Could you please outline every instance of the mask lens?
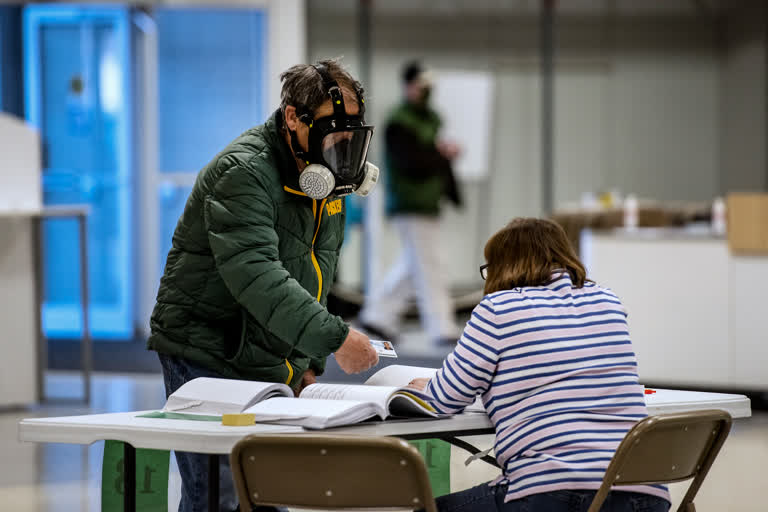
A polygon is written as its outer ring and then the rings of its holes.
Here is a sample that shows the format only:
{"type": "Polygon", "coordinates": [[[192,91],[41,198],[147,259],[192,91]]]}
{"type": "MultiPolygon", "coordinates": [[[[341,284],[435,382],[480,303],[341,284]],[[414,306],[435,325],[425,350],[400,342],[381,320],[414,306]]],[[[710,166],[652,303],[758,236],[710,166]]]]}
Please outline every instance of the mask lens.
{"type": "Polygon", "coordinates": [[[352,181],[359,177],[366,159],[371,136],[370,129],[331,132],[324,137],[321,144],[322,157],[334,173],[345,180],[352,181]]]}

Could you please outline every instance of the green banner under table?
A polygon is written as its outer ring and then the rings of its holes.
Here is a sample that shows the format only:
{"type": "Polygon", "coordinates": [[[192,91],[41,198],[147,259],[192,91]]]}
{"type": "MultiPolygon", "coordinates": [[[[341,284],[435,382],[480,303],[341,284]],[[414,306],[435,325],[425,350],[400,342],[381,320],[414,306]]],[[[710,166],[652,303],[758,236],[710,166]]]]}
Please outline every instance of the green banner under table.
{"type": "MultiPolygon", "coordinates": [[[[168,488],[170,452],[163,450],[136,449],[136,510],[144,512],[168,512],[168,488]]],[[[123,512],[124,489],[124,443],[117,441],[105,440],[102,473],[102,493],[101,508],[102,512],[123,512]]]]}
{"type": "MultiPolygon", "coordinates": [[[[170,452],[161,450],[136,449],[136,502],[137,510],[153,512],[157,511],[167,512],[167,501],[170,452]]],[[[102,475],[102,512],[123,512],[124,487],[123,456],[124,450],[122,441],[105,441],[102,475]]],[[[437,497],[450,493],[450,466],[451,444],[437,439],[412,440],[410,444],[418,449],[425,462],[434,496],[437,497]]],[[[165,419],[180,419],[204,421],[221,421],[221,416],[207,416],[179,413],[151,412],[138,417],[165,419]]]]}
{"type": "Polygon", "coordinates": [[[436,439],[419,440],[409,441],[412,445],[418,449],[426,464],[432,490],[435,497],[438,497],[450,493],[450,463],[451,445],[444,441],[436,439]]]}

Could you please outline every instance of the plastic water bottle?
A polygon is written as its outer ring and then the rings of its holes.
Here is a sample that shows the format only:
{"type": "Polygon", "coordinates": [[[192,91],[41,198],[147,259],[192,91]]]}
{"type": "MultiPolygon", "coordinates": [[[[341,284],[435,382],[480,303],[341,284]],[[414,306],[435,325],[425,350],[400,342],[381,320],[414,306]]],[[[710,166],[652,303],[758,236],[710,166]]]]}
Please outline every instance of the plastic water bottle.
{"type": "Polygon", "coordinates": [[[637,197],[632,194],[628,194],[624,200],[623,209],[623,222],[625,229],[633,230],[638,228],[639,221],[638,219],[639,215],[638,209],[639,210],[637,197]]]}
{"type": "Polygon", "coordinates": [[[714,234],[721,235],[726,233],[727,226],[726,219],[726,206],[723,198],[717,196],[712,203],[711,220],[711,227],[714,234]]]}

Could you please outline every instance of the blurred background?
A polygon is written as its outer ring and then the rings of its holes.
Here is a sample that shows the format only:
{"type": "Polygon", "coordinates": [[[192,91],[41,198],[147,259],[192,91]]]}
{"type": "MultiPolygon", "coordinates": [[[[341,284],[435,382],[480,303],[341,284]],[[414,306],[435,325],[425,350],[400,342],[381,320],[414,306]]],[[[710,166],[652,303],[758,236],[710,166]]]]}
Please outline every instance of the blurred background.
{"type": "MultiPolygon", "coordinates": [[[[45,403],[34,415],[160,407],[164,399],[156,354],[145,350],[149,319],[172,234],[198,171],[224,146],[247,128],[263,123],[279,104],[279,73],[297,63],[338,56],[367,89],[368,123],[378,126],[368,159],[383,167],[383,124],[401,97],[401,66],[416,58],[434,73],[432,105],[443,117],[443,134],[462,148],[454,169],[465,205],[442,209],[439,250],[449,262],[448,282],[460,326],[483,295],[478,271],[486,238],[516,216],[551,216],[564,226],[595,280],[615,290],[627,306],[642,379],[646,384],[750,393],[756,410],[764,406],[768,383],[768,337],[762,320],[768,312],[763,292],[768,284],[768,6],[758,0],[234,0],[163,0],[154,2],[0,3],[0,326],[0,408],[45,403]],[[60,401],[86,398],[84,407],[60,401]]],[[[24,446],[15,442],[15,422],[31,411],[0,413],[0,446],[29,471],[0,476],[0,501],[15,504],[14,510],[45,510],[59,483],[69,490],[71,509],[91,508],[99,456],[90,448],[24,446]],[[79,469],[64,475],[56,460],[79,464],[79,469]]],[[[367,294],[395,260],[402,244],[384,212],[384,186],[366,200],[349,199],[347,236],[329,308],[354,323],[367,294]]],[[[423,332],[413,305],[398,339],[399,364],[438,365],[451,348],[434,344],[423,332]]],[[[699,510],[762,510],[758,470],[752,477],[718,483],[699,510]]],[[[743,428],[741,451],[735,449],[716,475],[725,478],[757,449],[768,455],[768,418],[758,412],[743,428]]],[[[344,377],[331,362],[327,379],[344,377]]]]}

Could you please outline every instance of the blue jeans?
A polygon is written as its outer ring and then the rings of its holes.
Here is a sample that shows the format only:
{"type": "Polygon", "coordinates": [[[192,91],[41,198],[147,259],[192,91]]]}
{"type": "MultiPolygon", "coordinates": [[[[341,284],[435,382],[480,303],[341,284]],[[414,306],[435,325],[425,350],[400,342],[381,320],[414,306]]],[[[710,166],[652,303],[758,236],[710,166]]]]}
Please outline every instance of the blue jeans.
{"type": "MultiPolygon", "coordinates": [[[[174,452],[182,479],[182,488],[179,512],[202,512],[208,510],[208,455],[182,452],[174,452]]],[[[196,366],[183,359],[159,354],[167,397],[188,381],[200,377],[208,377],[221,378],[218,374],[210,370],[196,366]]],[[[219,478],[220,492],[219,511],[230,512],[239,510],[237,497],[235,489],[228,456],[220,455],[219,478]]],[[[279,510],[270,507],[258,507],[256,510],[265,512],[279,510]]]]}
{"type": "MultiPolygon", "coordinates": [[[[490,486],[486,483],[460,492],[449,494],[436,499],[438,512],[537,512],[541,511],[552,512],[586,512],[597,491],[575,490],[561,490],[531,495],[505,503],[504,499],[507,491],[507,485],[490,486]]],[[[601,512],[667,512],[671,504],[664,499],[651,495],[631,492],[613,491],[608,496],[601,508],[601,512]]]]}

